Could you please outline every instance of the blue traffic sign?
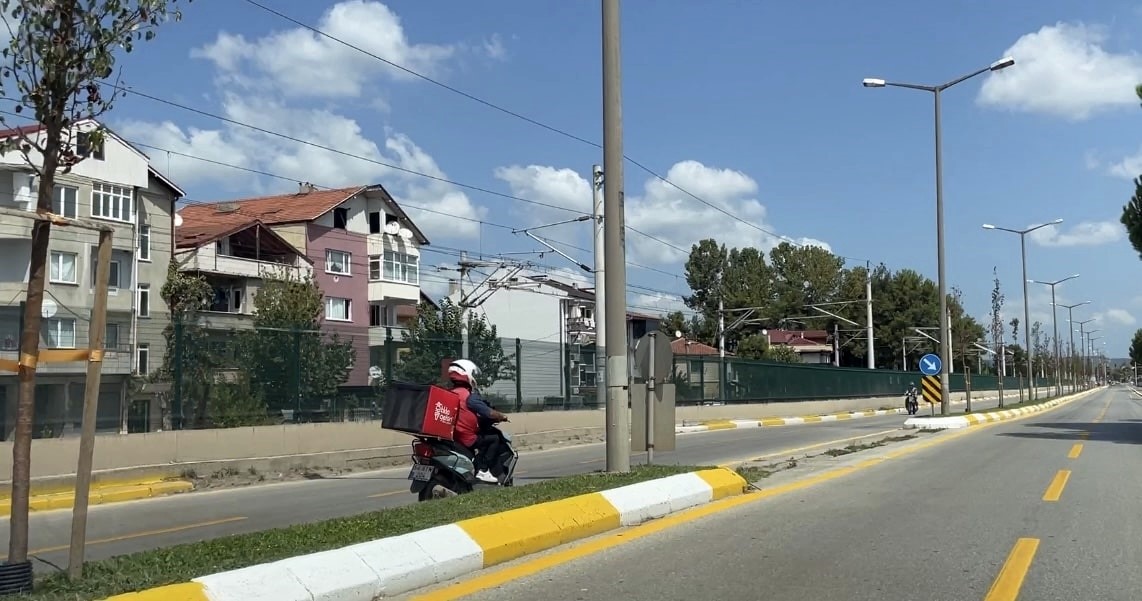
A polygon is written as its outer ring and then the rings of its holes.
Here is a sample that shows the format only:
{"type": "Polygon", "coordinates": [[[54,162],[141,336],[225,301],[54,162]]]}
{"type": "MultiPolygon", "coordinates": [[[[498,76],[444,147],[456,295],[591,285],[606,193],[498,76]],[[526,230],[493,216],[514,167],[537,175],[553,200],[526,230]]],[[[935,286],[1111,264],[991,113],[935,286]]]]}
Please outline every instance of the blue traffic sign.
{"type": "Polygon", "coordinates": [[[920,372],[924,375],[929,376],[940,375],[942,367],[942,361],[938,355],[930,353],[920,358],[919,365],[920,372]]]}

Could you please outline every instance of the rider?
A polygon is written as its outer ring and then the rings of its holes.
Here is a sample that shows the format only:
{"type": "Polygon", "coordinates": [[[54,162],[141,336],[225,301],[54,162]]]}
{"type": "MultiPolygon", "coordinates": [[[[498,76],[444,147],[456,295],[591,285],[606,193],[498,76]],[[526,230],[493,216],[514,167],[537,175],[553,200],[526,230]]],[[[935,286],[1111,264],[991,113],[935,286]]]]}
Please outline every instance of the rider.
{"type": "Polygon", "coordinates": [[[906,392],[906,402],[907,408],[910,414],[913,412],[913,408],[911,407],[911,403],[917,401],[919,392],[914,382],[910,382],[908,390],[906,392]]]}
{"type": "MultiPolygon", "coordinates": [[[[477,390],[476,379],[479,373],[479,369],[474,362],[466,359],[459,359],[451,363],[448,368],[448,377],[453,387],[453,391],[458,394],[468,410],[478,418],[478,437],[473,445],[468,445],[476,451],[475,466],[477,471],[476,476],[479,480],[489,483],[498,483],[496,477],[490,473],[490,458],[498,456],[500,440],[499,433],[488,432],[488,426],[492,423],[508,421],[507,416],[493,408],[484,401],[477,390]]],[[[465,412],[461,411],[462,420],[465,412]]]]}

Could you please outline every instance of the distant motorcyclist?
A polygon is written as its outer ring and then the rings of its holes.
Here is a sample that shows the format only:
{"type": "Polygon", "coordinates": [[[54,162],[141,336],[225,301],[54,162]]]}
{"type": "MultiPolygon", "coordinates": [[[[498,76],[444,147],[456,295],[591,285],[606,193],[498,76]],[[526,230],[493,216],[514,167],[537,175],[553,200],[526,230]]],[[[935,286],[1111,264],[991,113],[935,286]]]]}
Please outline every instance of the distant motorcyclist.
{"type": "Polygon", "coordinates": [[[915,415],[918,411],[918,398],[919,392],[914,382],[910,382],[909,387],[905,394],[906,408],[909,415],[915,415]]]}
{"type": "Polygon", "coordinates": [[[476,381],[480,370],[475,363],[466,359],[458,359],[449,365],[447,374],[453,390],[470,411],[478,418],[478,438],[472,447],[476,452],[475,464],[477,479],[487,483],[498,483],[498,479],[491,473],[491,459],[499,455],[500,435],[496,432],[488,432],[491,424],[508,421],[507,416],[491,407],[478,393],[476,381]]]}

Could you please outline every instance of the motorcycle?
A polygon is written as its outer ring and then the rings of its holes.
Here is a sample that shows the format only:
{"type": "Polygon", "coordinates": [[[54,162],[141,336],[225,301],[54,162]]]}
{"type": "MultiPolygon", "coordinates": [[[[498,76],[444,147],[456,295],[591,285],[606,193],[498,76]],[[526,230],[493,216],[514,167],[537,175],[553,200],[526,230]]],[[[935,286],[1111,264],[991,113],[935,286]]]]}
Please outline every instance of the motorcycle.
{"type": "Polygon", "coordinates": [[[910,392],[905,394],[905,403],[906,409],[909,415],[916,415],[918,412],[918,403],[917,394],[910,392]]]}
{"type": "Polygon", "coordinates": [[[513,486],[515,470],[519,456],[512,443],[512,435],[494,426],[489,426],[484,432],[499,435],[501,452],[491,460],[491,472],[498,480],[497,484],[486,483],[476,478],[474,458],[467,449],[453,442],[431,437],[417,436],[412,443],[412,467],[408,476],[411,481],[410,492],[417,495],[420,502],[438,498],[470,493],[480,487],[513,486]]]}

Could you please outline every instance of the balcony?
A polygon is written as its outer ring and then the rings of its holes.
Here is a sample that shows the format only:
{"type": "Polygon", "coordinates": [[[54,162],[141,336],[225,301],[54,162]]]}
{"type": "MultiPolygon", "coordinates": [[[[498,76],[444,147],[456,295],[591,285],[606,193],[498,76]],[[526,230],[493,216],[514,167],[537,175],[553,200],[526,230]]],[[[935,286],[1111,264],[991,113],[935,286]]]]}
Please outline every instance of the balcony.
{"type": "MultiPolygon", "coordinates": [[[[130,375],[132,368],[132,353],[129,345],[117,345],[104,351],[101,373],[105,375],[130,375]]],[[[44,376],[66,374],[86,374],[87,365],[86,361],[63,363],[40,363],[37,368],[37,373],[44,376]]],[[[3,344],[0,350],[0,359],[11,360],[18,360],[18,354],[14,348],[8,348],[15,345],[3,344]]],[[[1,371],[0,375],[11,375],[1,371]]]]}
{"type": "Polygon", "coordinates": [[[235,330],[248,330],[253,328],[253,315],[244,313],[201,310],[196,314],[197,320],[197,325],[205,329],[226,331],[235,330]]]}
{"type": "Polygon", "coordinates": [[[379,346],[383,346],[386,342],[388,335],[387,331],[391,331],[392,340],[395,342],[404,342],[408,333],[408,328],[400,326],[376,326],[368,328],[369,347],[379,346]]]}
{"type": "Polygon", "coordinates": [[[212,248],[204,247],[195,251],[181,268],[184,271],[193,271],[248,278],[256,278],[261,279],[279,275],[285,270],[292,270],[296,276],[305,277],[312,275],[312,265],[295,257],[291,260],[281,262],[260,260],[217,254],[212,248]]]}

